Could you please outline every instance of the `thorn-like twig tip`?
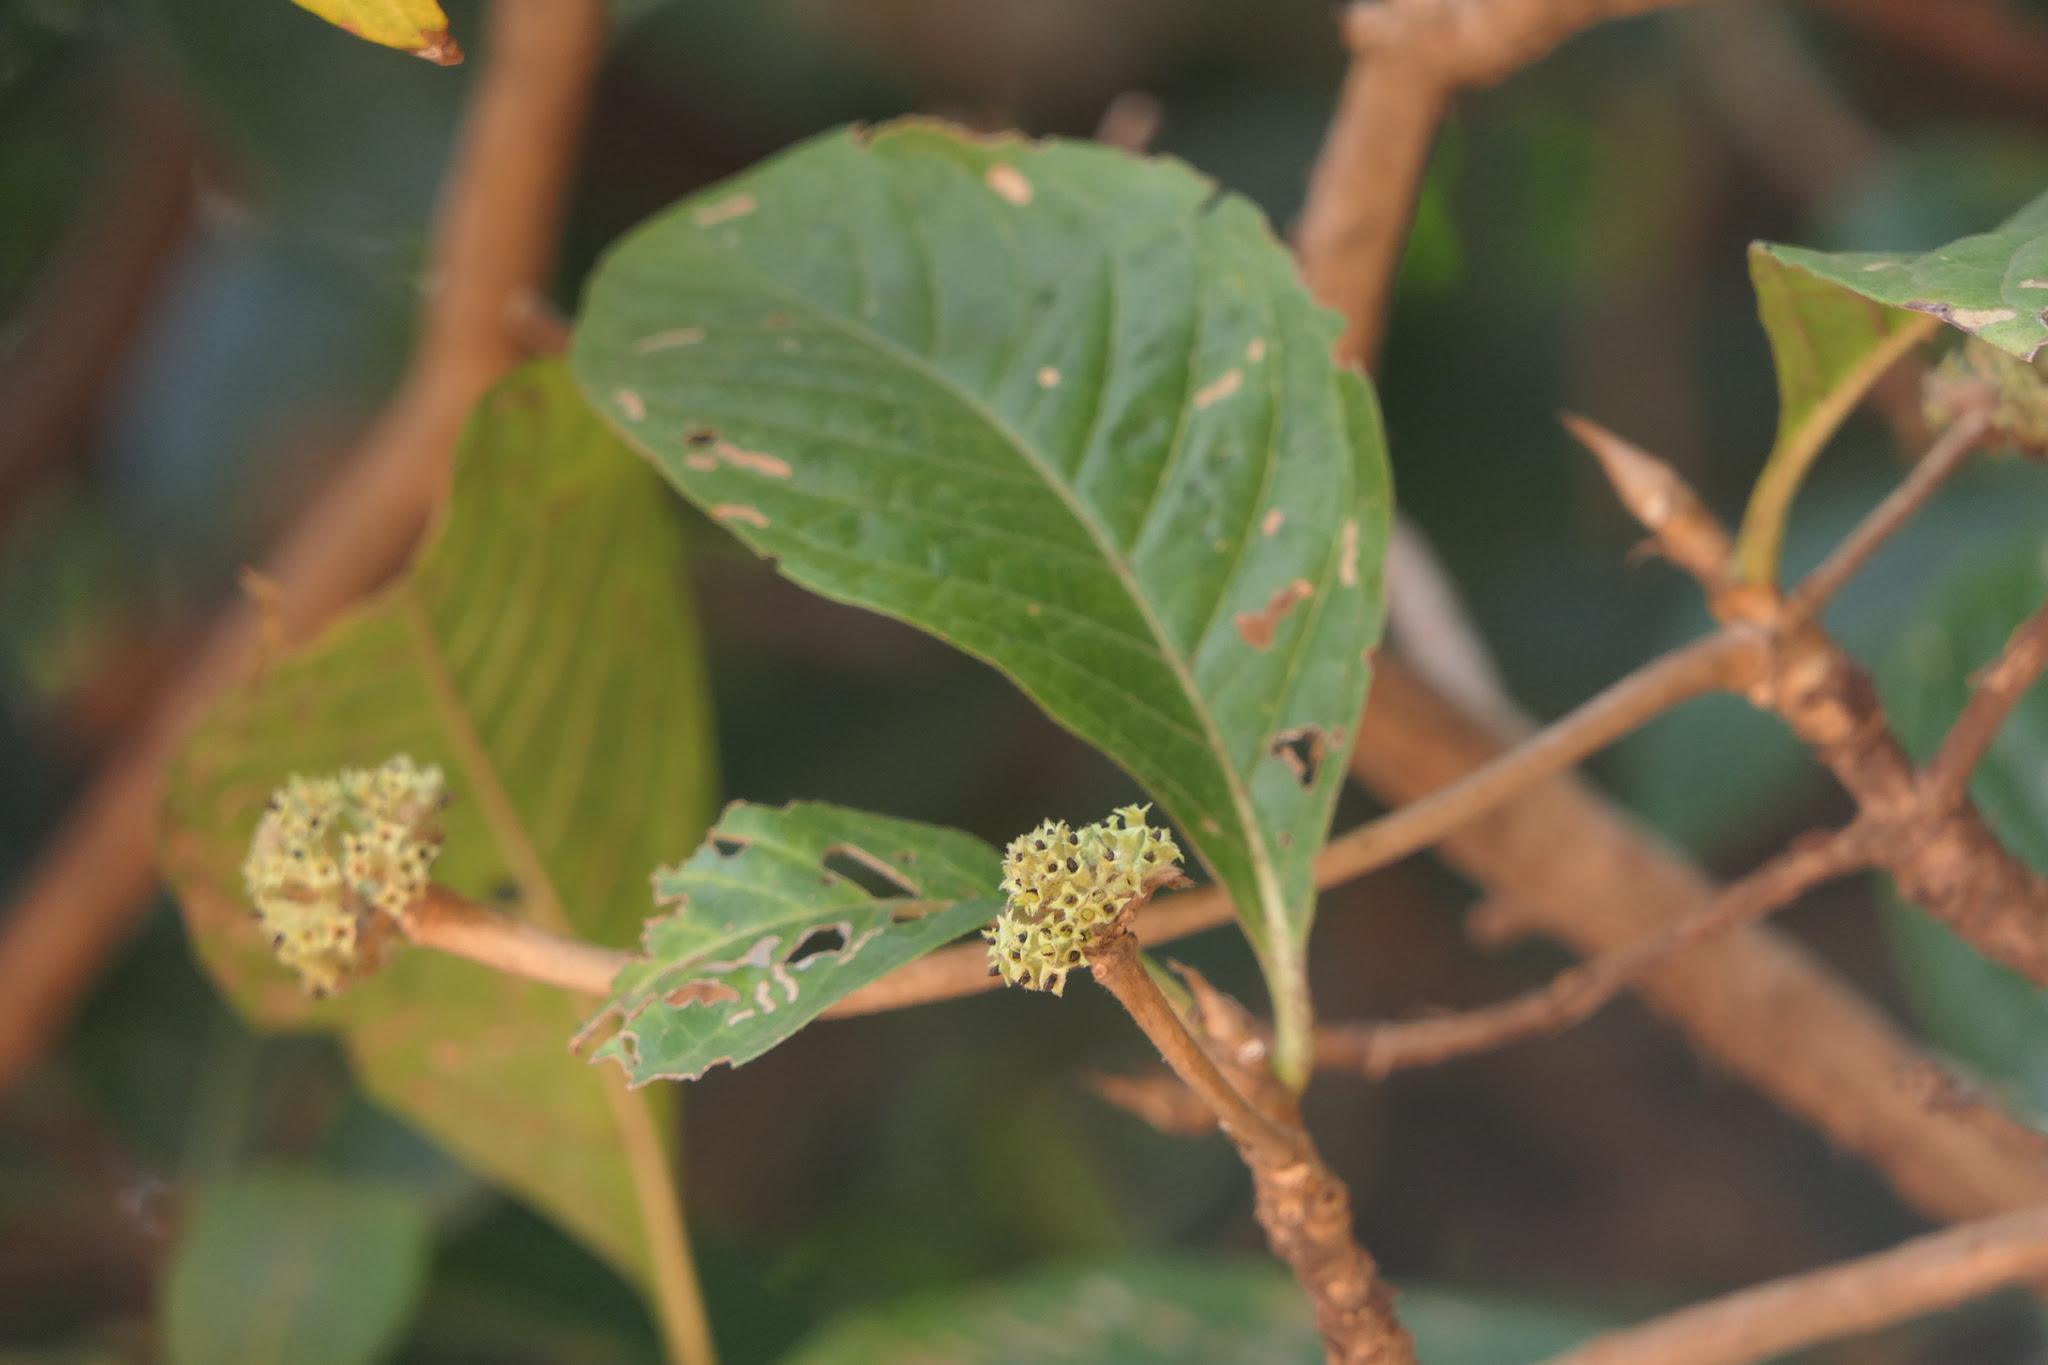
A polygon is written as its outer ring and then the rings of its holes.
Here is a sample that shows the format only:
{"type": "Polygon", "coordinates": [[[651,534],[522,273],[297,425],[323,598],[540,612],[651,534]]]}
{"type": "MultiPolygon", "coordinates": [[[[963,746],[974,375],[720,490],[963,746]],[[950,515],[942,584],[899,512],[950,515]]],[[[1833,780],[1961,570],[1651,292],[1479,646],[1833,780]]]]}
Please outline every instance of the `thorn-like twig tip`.
{"type": "Polygon", "coordinates": [[[1626,509],[1653,534],[1663,553],[1702,582],[1711,593],[1727,584],[1733,550],[1726,531],[1673,468],[1601,425],[1576,413],[1560,413],[1561,422],[1596,458],[1626,509]]]}

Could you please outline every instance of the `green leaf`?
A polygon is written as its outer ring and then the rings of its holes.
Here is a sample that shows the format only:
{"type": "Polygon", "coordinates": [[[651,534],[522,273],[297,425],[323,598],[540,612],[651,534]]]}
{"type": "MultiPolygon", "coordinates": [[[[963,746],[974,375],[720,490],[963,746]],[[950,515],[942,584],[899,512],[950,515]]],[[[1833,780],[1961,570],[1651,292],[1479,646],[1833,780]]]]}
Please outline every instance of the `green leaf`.
{"type": "Polygon", "coordinates": [[[401,950],[382,971],[333,999],[311,1002],[270,955],[243,894],[239,864],[270,793],[289,775],[378,763],[397,752],[444,767],[453,797],[436,878],[461,892],[590,940],[631,943],[646,910],[646,871],[696,844],[711,815],[714,777],[705,681],[687,584],[679,521],[658,480],[593,418],[557,363],[519,372],[487,395],[463,440],[447,522],[407,576],[297,655],[274,663],[216,707],[175,765],[166,815],[166,863],[201,957],[225,993],[259,1027],[339,1030],[365,1089],[489,1177],[524,1197],[636,1279],[648,1265],[637,1187],[661,1175],[648,1103],[577,1061],[566,1045],[591,1002],[428,950],[401,950]]]}
{"type": "Polygon", "coordinates": [[[164,1348],[170,1365],[371,1365],[390,1356],[418,1301],[428,1266],[428,1218],[414,1199],[390,1188],[302,1169],[245,1172],[206,1187],[196,1202],[169,1269],[161,1310],[164,1348]]]}
{"type": "Polygon", "coordinates": [[[1775,259],[1875,303],[1931,314],[2023,360],[2031,359],[2048,339],[2048,194],[2040,195],[1993,231],[1965,237],[1923,254],[1857,252],[1828,253],[1774,244],[1761,249],[1775,259]]]}
{"type": "MultiPolygon", "coordinates": [[[[1915,1009],[1938,1042],[1990,1079],[2003,1083],[2017,1102],[2037,1116],[2048,1117],[2048,995],[2012,970],[1985,959],[1952,931],[1890,894],[1887,923],[1893,955],[1915,1009]]],[[[1955,575],[1918,605],[1898,651],[1882,674],[1884,700],[1902,741],[1918,761],[1930,758],[1968,698],[1970,676],[1996,656],[2012,630],[2048,596],[2048,572],[2039,535],[2028,535],[1955,575]]],[[[2048,871],[2048,789],[2041,780],[2048,767],[2048,690],[2038,684],[2010,714],[1975,774],[1970,793],[2007,847],[2037,870],[2048,871]]]]}
{"type": "Polygon", "coordinates": [[[450,34],[447,18],[435,0],[294,0],[298,5],[358,37],[377,44],[406,51],[439,65],[453,65],[462,61],[463,53],[450,34]]]}
{"type": "MultiPolygon", "coordinates": [[[[1003,1365],[1056,1359],[1074,1365],[1286,1365],[1317,1365],[1325,1358],[1308,1303],[1295,1281],[1271,1265],[1167,1256],[1032,1273],[994,1286],[953,1294],[924,1296],[889,1309],[859,1313],[828,1324],[783,1361],[783,1365],[875,1365],[911,1359],[945,1360],[952,1365],[1003,1365]]],[[[1419,1358],[1433,1365],[1521,1365],[1572,1345],[1604,1325],[1584,1315],[1550,1306],[1422,1287],[1402,1289],[1399,1314],[1416,1337],[1419,1358]]]]}
{"type": "Polygon", "coordinates": [[[1378,638],[1391,497],[1377,411],[1366,382],[1329,359],[1339,319],[1313,306],[1255,207],[1168,159],[1140,160],[1091,144],[974,139],[931,123],[904,123],[867,133],[831,132],[661,214],[609,253],[590,286],[572,352],[577,375],[597,403],[679,488],[790,577],[823,595],[900,617],[999,667],[1055,718],[1120,761],[1150,792],[1236,902],[1265,966],[1281,1025],[1283,1065],[1304,1076],[1310,1039],[1303,959],[1313,905],[1312,860],[1327,828],[1378,638]]]}
{"type": "Polygon", "coordinates": [[[636,1086],[657,1079],[691,1080],[716,1064],[742,1065],[779,1044],[837,1000],[925,953],[987,923],[1000,912],[1001,855],[977,839],[956,831],[809,802],[773,808],[739,802],[729,806],[701,848],[684,864],[655,871],[655,900],[681,908],[645,926],[643,956],[619,972],[604,1010],[586,1026],[586,1034],[616,1017],[620,1029],[591,1055],[618,1060],[636,1086]]]}
{"type": "Polygon", "coordinates": [[[1823,448],[1867,392],[1894,362],[1933,333],[1938,324],[1929,318],[1881,304],[1785,258],[1792,249],[1753,243],[1749,259],[1759,310],[1773,353],[1780,398],[1779,428],[1767,464],[1756,485],[1738,537],[1736,561],[1745,579],[1774,584],[1792,499],[1823,448]]]}

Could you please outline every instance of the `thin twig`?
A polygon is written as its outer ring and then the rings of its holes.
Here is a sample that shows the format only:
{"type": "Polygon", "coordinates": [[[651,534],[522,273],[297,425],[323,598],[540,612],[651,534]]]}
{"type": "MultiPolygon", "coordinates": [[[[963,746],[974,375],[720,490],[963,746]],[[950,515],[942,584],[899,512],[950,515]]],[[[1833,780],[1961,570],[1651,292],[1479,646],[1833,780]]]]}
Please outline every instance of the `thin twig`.
{"type": "Polygon", "coordinates": [[[1394,1314],[1392,1296],[1371,1256],[1354,1239],[1348,1191],[1322,1161],[1304,1129],[1277,1125],[1243,1096],[1227,1079],[1189,1031],[1139,959],[1137,940],[1127,931],[1115,931],[1090,957],[1093,975],[1124,1007],[1180,1078],[1213,1111],[1252,1172],[1257,1198],[1257,1215],[1276,1254],[1286,1261],[1312,1299],[1329,1361],[1334,1365],[1414,1365],[1413,1342],[1394,1314]]]}
{"type": "Polygon", "coordinates": [[[1316,862],[1317,886],[1326,887],[1353,880],[1421,849],[1537,783],[1567,770],[1684,700],[1716,690],[1741,689],[1759,674],[1765,662],[1754,638],[1726,630],[1673,651],[1640,668],[1496,760],[1455,783],[1331,840],[1316,862]]]}
{"type": "Polygon", "coordinates": [[[1435,1064],[1566,1028],[1591,1016],[1625,989],[1681,951],[1770,914],[1816,886],[1870,863],[1865,832],[1853,826],[1827,836],[1801,841],[1724,890],[1714,900],[1648,938],[1604,954],[1511,1001],[1452,1015],[1401,1022],[1329,1025],[1317,1032],[1318,1065],[1326,1068],[1359,1072],[1375,1081],[1399,1070],[1435,1064]]]}
{"type": "MultiPolygon", "coordinates": [[[[447,482],[453,446],[469,411],[487,386],[523,357],[506,311],[549,276],[566,184],[603,42],[600,0],[498,0],[486,55],[438,221],[422,340],[404,385],[345,466],[282,542],[267,571],[280,587],[276,616],[287,644],[304,640],[403,563],[447,482]]],[[[226,611],[130,742],[105,765],[22,884],[0,931],[0,1092],[4,1092],[61,1027],[111,951],[132,931],[155,886],[155,823],[164,772],[197,719],[252,668],[257,615],[240,603],[226,611]]]]}
{"type": "Polygon", "coordinates": [[[1910,472],[1821,563],[1800,582],[1786,600],[1786,612],[1795,619],[1816,615],[1868,562],[1872,555],[1914,516],[1978,446],[1991,425],[1991,411],[1981,408],[1966,413],[1951,424],[1925,453],[1910,472]]]}
{"type": "Polygon", "coordinates": [[[1965,798],[1973,773],[2012,710],[2033,686],[2048,663],[2048,604],[2042,605],[2012,633],[1999,657],[1979,674],[1973,694],[1921,776],[1922,798],[1931,813],[1948,813],[1965,798]]]}
{"type": "Polygon", "coordinates": [[[1634,1328],[1603,1334],[1543,1365],[1747,1365],[1818,1343],[1912,1319],[2041,1278],[2048,1270],[2048,1208],[2036,1208],[1970,1223],[1908,1241],[1887,1251],[1776,1280],[1678,1311],[1634,1328]]]}
{"type": "Polygon", "coordinates": [[[616,972],[631,959],[631,954],[560,935],[533,923],[497,913],[435,882],[397,921],[401,932],[411,943],[475,961],[494,970],[596,997],[607,996],[616,972]]]}

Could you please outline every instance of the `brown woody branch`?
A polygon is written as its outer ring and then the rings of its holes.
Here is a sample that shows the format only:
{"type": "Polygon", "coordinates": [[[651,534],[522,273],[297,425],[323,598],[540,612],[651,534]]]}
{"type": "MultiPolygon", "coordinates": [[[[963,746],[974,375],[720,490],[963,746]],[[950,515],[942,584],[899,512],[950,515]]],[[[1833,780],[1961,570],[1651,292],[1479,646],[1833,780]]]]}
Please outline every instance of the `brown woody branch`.
{"type": "Polygon", "coordinates": [[[1870,829],[1854,825],[1835,833],[1795,842],[1788,850],[1732,885],[1699,909],[1649,937],[1601,955],[1554,978],[1550,984],[1498,1005],[1441,1017],[1401,1022],[1329,1025],[1317,1032],[1317,1063],[1325,1068],[1356,1071],[1375,1081],[1399,1070],[1440,1063],[1563,1029],[1585,1020],[1654,968],[1703,941],[1765,917],[1821,883],[1868,865],[1873,854],[1870,829]]]}
{"type": "Polygon", "coordinates": [[[1119,1001],[1159,1051],[1177,1076],[1214,1114],[1253,1173],[1257,1216],[1276,1254],[1286,1261],[1311,1297],[1329,1361],[1336,1365],[1414,1365],[1413,1342],[1394,1314],[1392,1296],[1371,1257],[1354,1239],[1348,1190],[1322,1160],[1300,1123],[1278,1121],[1246,1098],[1189,1031],[1141,962],[1136,939],[1128,930],[1116,930],[1090,957],[1095,979],[1119,1001]]]}
{"type": "Polygon", "coordinates": [[[1432,148],[1445,113],[1458,91],[1492,85],[1538,59],[1577,32],[1600,22],[1666,7],[1680,0],[1355,0],[1344,13],[1344,35],[1353,55],[1336,111],[1312,176],[1296,239],[1303,277],[1317,300],[1343,313],[1348,323],[1336,349],[1340,362],[1372,368],[1377,358],[1394,280],[1432,148]]]}
{"type": "MultiPolygon", "coordinates": [[[[1924,1087],[1903,1082],[1939,1068],[1882,1013],[1791,939],[1761,926],[1734,930],[1655,966],[1636,988],[1650,1008],[1676,1023],[1700,1052],[1880,1171],[1907,1202],[1939,1220],[1969,1219],[2048,1202],[2048,1160],[2034,1131],[1989,1105],[1966,1112],[1928,1101],[1924,1087]]],[[[1697,868],[1573,773],[1548,779],[1445,837],[1437,851],[1449,864],[1513,905],[1519,927],[1553,937],[1590,957],[1626,947],[1707,910],[1717,891],[1697,868]]],[[[1351,762],[1353,775],[1389,802],[1413,801],[1498,757],[1504,745],[1496,735],[1421,684],[1397,659],[1381,659],[1351,762]]]]}
{"type": "Polygon", "coordinates": [[[1932,810],[1946,812],[1964,800],[1972,775],[2009,714],[2048,666],[2048,604],[2044,604],[2016,628],[1999,656],[1979,674],[1971,697],[1923,775],[1923,798],[1932,810]]]}
{"type": "Polygon", "coordinates": [[[2048,986],[2048,881],[2006,850],[1959,788],[1968,775],[1944,771],[1942,781],[1958,790],[1945,813],[1925,808],[1921,779],[1891,730],[1868,672],[1812,619],[1795,614],[1772,587],[1735,582],[1725,551],[1726,534],[1668,466],[1589,422],[1576,421],[1573,430],[1592,447],[1632,512],[1652,531],[1660,548],[1701,582],[1715,615],[1731,629],[1759,631],[1770,641],[1772,659],[1768,675],[1747,690],[1752,703],[1776,713],[1834,774],[1865,815],[1891,832],[1880,863],[1905,897],[1953,929],[1990,958],[2048,986]]]}
{"type": "Polygon", "coordinates": [[[1544,1365],[1746,1365],[1815,1344],[1922,1316],[2048,1275],[2048,1208],[2037,1208],[1973,1222],[1915,1239],[1887,1251],[1760,1285],[1678,1311],[1638,1327],[1611,1332],[1550,1360],[1544,1365]]]}
{"type": "MultiPolygon", "coordinates": [[[[401,389],[347,464],[280,545],[266,572],[277,585],[276,616],[285,643],[301,642],[402,564],[447,483],[453,446],[467,414],[486,387],[521,358],[511,318],[519,300],[544,286],[553,259],[561,206],[601,48],[604,7],[596,0],[499,0],[493,12],[485,67],[472,102],[436,229],[430,289],[414,363],[401,389]]],[[[246,604],[226,611],[131,743],[101,770],[18,893],[0,936],[0,1091],[15,1080],[61,1026],[113,947],[129,933],[155,887],[155,822],[164,771],[193,724],[215,698],[247,676],[255,661],[256,614],[246,604]]]]}

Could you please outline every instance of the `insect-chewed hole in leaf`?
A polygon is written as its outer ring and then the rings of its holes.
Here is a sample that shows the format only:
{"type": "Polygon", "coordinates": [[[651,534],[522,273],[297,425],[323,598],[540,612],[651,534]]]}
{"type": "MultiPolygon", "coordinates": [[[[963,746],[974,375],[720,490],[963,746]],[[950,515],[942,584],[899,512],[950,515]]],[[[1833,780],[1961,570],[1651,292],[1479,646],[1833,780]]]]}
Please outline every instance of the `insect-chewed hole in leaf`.
{"type": "Polygon", "coordinates": [[[722,857],[733,857],[750,846],[751,841],[744,838],[721,835],[713,833],[709,841],[717,853],[722,857]]]}
{"type": "Polygon", "coordinates": [[[1285,762],[1298,782],[1305,787],[1314,785],[1328,746],[1328,740],[1322,727],[1310,725],[1279,732],[1268,751],[1285,762]]]}
{"type": "Polygon", "coordinates": [[[711,446],[719,439],[721,434],[718,428],[709,426],[698,426],[688,431],[684,438],[685,444],[693,448],[705,448],[711,446]]]}
{"type": "Polygon", "coordinates": [[[663,998],[666,1004],[679,1009],[695,1004],[708,1006],[740,1000],[739,991],[726,982],[699,977],[665,994],[663,998]]]}
{"type": "Polygon", "coordinates": [[[817,927],[807,931],[784,960],[786,965],[796,967],[821,953],[839,953],[846,949],[848,940],[844,925],[830,925],[817,927]]]}
{"type": "Polygon", "coordinates": [[[829,848],[821,862],[825,870],[849,880],[875,899],[886,899],[918,895],[918,887],[901,872],[890,866],[888,862],[854,845],[842,844],[829,848]]]}

